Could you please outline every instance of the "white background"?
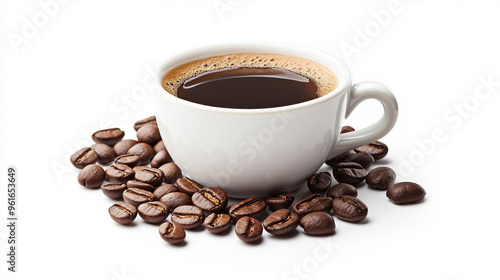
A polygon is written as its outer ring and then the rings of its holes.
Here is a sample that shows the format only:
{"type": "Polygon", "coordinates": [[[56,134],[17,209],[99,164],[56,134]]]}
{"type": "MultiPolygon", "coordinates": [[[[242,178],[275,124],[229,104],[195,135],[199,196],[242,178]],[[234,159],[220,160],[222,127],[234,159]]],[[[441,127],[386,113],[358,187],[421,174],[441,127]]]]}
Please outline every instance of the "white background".
{"type": "MultiPolygon", "coordinates": [[[[487,90],[480,80],[500,81],[499,4],[491,1],[403,1],[388,10],[388,1],[258,1],[254,0],[164,1],[72,1],[47,8],[41,6],[49,0],[31,1],[0,1],[0,109],[1,143],[0,150],[1,214],[0,279],[144,279],[155,276],[164,278],[245,279],[498,279],[499,239],[498,132],[500,86],[498,82],[487,90]],[[263,242],[257,246],[244,244],[232,233],[218,237],[205,231],[187,231],[187,245],[180,247],[170,246],[159,237],[156,225],[145,224],[139,217],[133,226],[124,227],[112,222],[106,211],[112,202],[99,191],[82,188],[76,181],[78,171],[69,165],[69,156],[78,148],[89,144],[90,133],[101,128],[118,126],[126,130],[126,138],[134,138],[133,122],[153,114],[153,91],[142,86],[161,61],[181,50],[206,44],[239,39],[290,42],[317,48],[338,56],[350,65],[355,81],[374,80],[390,85],[400,104],[399,120],[393,131],[381,140],[390,146],[390,154],[381,162],[399,172],[399,180],[417,181],[429,193],[423,203],[409,206],[395,206],[380,192],[360,186],[359,197],[370,207],[367,222],[359,224],[346,223],[336,219],[337,233],[329,237],[308,237],[299,228],[297,236],[280,240],[265,233],[263,242]],[[6,270],[6,172],[11,165],[16,167],[18,178],[18,273],[11,273],[6,270]],[[378,24],[374,16],[389,12],[391,17],[378,24]],[[438,142],[429,140],[436,133],[441,134],[438,142]]],[[[345,122],[359,128],[371,123],[381,111],[377,102],[366,102],[345,122]]]]}

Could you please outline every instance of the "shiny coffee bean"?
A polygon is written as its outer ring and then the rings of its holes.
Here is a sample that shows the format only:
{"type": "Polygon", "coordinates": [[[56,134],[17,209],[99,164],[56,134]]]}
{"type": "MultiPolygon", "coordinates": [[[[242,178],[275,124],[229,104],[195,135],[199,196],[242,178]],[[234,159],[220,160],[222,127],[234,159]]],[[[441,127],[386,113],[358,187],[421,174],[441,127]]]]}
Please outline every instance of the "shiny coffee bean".
{"type": "Polygon", "coordinates": [[[307,186],[312,193],[316,193],[323,194],[331,185],[332,181],[332,177],[330,173],[328,172],[321,172],[313,175],[307,180],[307,186]]]}
{"type": "Polygon", "coordinates": [[[161,201],[168,205],[169,207],[172,211],[178,207],[184,205],[191,205],[192,201],[190,197],[186,194],[181,192],[173,192],[165,194],[161,197],[160,201],[161,201]]]}
{"type": "Polygon", "coordinates": [[[231,225],[231,219],[230,215],[221,213],[213,213],[211,214],[205,218],[204,225],[207,230],[212,233],[216,234],[221,233],[227,230],[231,225]]]}
{"type": "Polygon", "coordinates": [[[134,166],[133,168],[134,172],[138,173],[137,172],[147,168],[149,168],[149,166],[140,165],[138,166],[134,166]]]}
{"type": "Polygon", "coordinates": [[[300,221],[300,224],[306,234],[315,236],[322,235],[330,235],[334,233],[336,228],[335,223],[333,218],[330,214],[323,212],[311,212],[303,217],[300,221]]]}
{"type": "Polygon", "coordinates": [[[154,199],[154,195],[150,192],[145,190],[134,188],[128,188],[123,192],[122,196],[125,202],[129,203],[137,207],[141,204],[147,202],[151,201],[154,199]]]}
{"type": "Polygon", "coordinates": [[[323,196],[319,194],[310,194],[306,195],[295,203],[293,206],[293,212],[300,216],[304,216],[311,212],[322,211],[328,213],[331,209],[332,198],[323,196]]]}
{"type": "Polygon", "coordinates": [[[180,191],[189,195],[190,196],[191,196],[195,193],[203,188],[202,186],[193,180],[187,177],[183,177],[185,178],[181,178],[177,179],[176,183],[179,190],[180,191]]]}
{"type": "Polygon", "coordinates": [[[295,230],[298,225],[300,220],[298,215],[286,209],[281,209],[276,211],[269,216],[264,220],[263,225],[264,229],[271,234],[276,235],[283,235],[291,232],[295,230]]]}
{"type": "Polygon", "coordinates": [[[181,224],[185,229],[195,229],[203,223],[204,219],[204,214],[202,209],[196,206],[190,205],[182,205],[184,206],[179,206],[172,211],[171,221],[177,223],[181,224]]]}
{"type": "Polygon", "coordinates": [[[134,123],[134,130],[137,131],[143,126],[146,125],[157,125],[156,118],[155,116],[150,116],[150,117],[140,120],[134,123]]]}
{"type": "Polygon", "coordinates": [[[150,162],[154,155],[154,151],[152,147],[148,144],[144,143],[138,143],[133,146],[127,151],[127,154],[138,155],[140,158],[140,165],[144,165],[150,162]]]}
{"type": "Polygon", "coordinates": [[[115,159],[116,155],[114,149],[109,146],[105,144],[99,143],[94,144],[90,147],[97,153],[98,157],[97,162],[101,163],[102,164],[107,164],[111,162],[115,159]]]}
{"type": "Polygon", "coordinates": [[[139,142],[143,142],[153,146],[159,141],[161,140],[161,136],[157,126],[148,124],[141,127],[137,130],[137,138],[139,142]]]}
{"type": "Polygon", "coordinates": [[[261,238],[263,230],[261,223],[256,219],[248,216],[244,216],[238,220],[235,226],[235,230],[236,234],[240,240],[249,243],[257,241],[261,238]]]}
{"type": "Polygon", "coordinates": [[[175,163],[171,162],[163,165],[158,168],[163,171],[165,178],[165,182],[169,184],[175,183],[178,179],[182,177],[182,171],[175,163]]]}
{"type": "Polygon", "coordinates": [[[366,170],[359,164],[354,162],[343,162],[338,164],[333,167],[333,175],[339,183],[347,183],[352,185],[356,185],[364,181],[367,174],[366,170]]]}
{"type": "Polygon", "coordinates": [[[219,213],[225,210],[226,206],[227,206],[228,200],[226,192],[222,189],[218,187],[210,187],[208,188],[204,188],[198,191],[192,195],[192,200],[193,204],[199,207],[205,211],[215,213],[219,213]]]}
{"type": "Polygon", "coordinates": [[[351,132],[356,130],[353,127],[349,126],[343,126],[341,129],[341,134],[351,132]]]}
{"type": "Polygon", "coordinates": [[[369,187],[376,189],[382,190],[386,190],[391,186],[393,185],[396,179],[396,174],[391,168],[387,167],[379,167],[374,169],[369,172],[366,178],[366,182],[369,187]]]}
{"type": "Polygon", "coordinates": [[[375,142],[353,149],[357,152],[364,152],[370,154],[374,157],[375,161],[383,158],[387,155],[388,151],[388,146],[383,143],[379,141],[375,141],[375,142]]]}
{"type": "Polygon", "coordinates": [[[125,183],[130,180],[134,178],[135,174],[134,170],[130,167],[126,165],[120,164],[114,164],[116,165],[112,165],[106,169],[106,176],[110,182],[115,183],[125,183]]]}
{"type": "Polygon", "coordinates": [[[151,167],[156,168],[158,168],[166,163],[171,162],[172,160],[167,150],[162,150],[155,154],[151,161],[151,167]]]}
{"type": "Polygon", "coordinates": [[[93,164],[85,166],[79,173],[78,176],[78,180],[79,184],[88,188],[95,189],[93,188],[98,188],[101,186],[105,179],[105,175],[106,175],[102,167],[94,164],[93,164]]]}
{"type": "Polygon", "coordinates": [[[344,162],[346,158],[353,154],[353,152],[351,151],[347,151],[345,152],[335,156],[334,157],[330,159],[325,162],[326,164],[333,167],[339,163],[344,162]]]}
{"type": "Polygon", "coordinates": [[[352,154],[345,159],[344,161],[347,162],[355,162],[359,164],[364,168],[366,169],[372,165],[375,161],[375,160],[372,155],[369,154],[364,152],[359,152],[355,154],[352,154]]]}
{"type": "Polygon", "coordinates": [[[112,219],[116,222],[124,225],[132,223],[135,219],[137,215],[137,211],[136,207],[131,204],[123,202],[119,202],[114,204],[108,209],[108,211],[112,219]]]}
{"type": "Polygon", "coordinates": [[[411,182],[400,182],[389,187],[386,193],[387,197],[395,204],[406,204],[415,203],[421,201],[425,197],[426,193],[423,187],[418,184],[411,182]]]}
{"type": "Polygon", "coordinates": [[[101,186],[101,189],[104,194],[105,195],[110,198],[115,199],[121,199],[122,197],[123,192],[127,189],[127,185],[118,183],[106,183],[101,186]]]}
{"type": "Polygon", "coordinates": [[[368,212],[368,208],[362,201],[355,197],[347,195],[343,195],[343,196],[333,199],[332,206],[333,211],[336,216],[341,219],[345,221],[352,222],[357,222],[361,221],[366,218],[368,212]]]}
{"type": "Polygon", "coordinates": [[[163,172],[159,169],[153,168],[145,168],[135,173],[135,180],[147,183],[155,187],[161,185],[164,180],[164,176],[163,172]]]}
{"type": "Polygon", "coordinates": [[[169,243],[170,244],[177,244],[182,243],[185,239],[186,234],[182,226],[183,225],[181,225],[177,223],[165,222],[160,225],[159,229],[159,233],[163,240],[169,243]]]}
{"type": "Polygon", "coordinates": [[[143,182],[135,180],[128,180],[126,184],[127,188],[136,188],[145,190],[151,192],[155,191],[155,187],[150,184],[143,182]]]}
{"type": "Polygon", "coordinates": [[[123,139],[125,132],[118,128],[111,128],[109,129],[99,130],[92,134],[92,139],[97,143],[102,143],[111,146],[115,145],[118,142],[123,139]]]}
{"type": "Polygon", "coordinates": [[[159,200],[165,195],[169,193],[176,192],[178,192],[178,188],[175,186],[171,184],[163,184],[165,185],[161,185],[153,192],[155,199],[155,200],[159,200]]]}
{"type": "Polygon", "coordinates": [[[117,156],[123,155],[126,154],[129,149],[133,146],[138,143],[138,141],[130,139],[125,139],[127,140],[122,140],[117,143],[113,146],[113,148],[117,156]]]}
{"type": "Polygon", "coordinates": [[[158,201],[151,201],[142,204],[137,208],[139,214],[143,220],[149,223],[159,223],[165,220],[167,217],[169,213],[169,209],[167,205],[162,202],[158,201]]]}
{"type": "Polygon", "coordinates": [[[166,150],[166,148],[163,141],[164,140],[160,140],[159,142],[155,144],[153,148],[155,153],[156,154],[163,150],[166,150]]]}
{"type": "Polygon", "coordinates": [[[81,169],[90,164],[93,164],[97,162],[98,158],[98,154],[93,149],[89,147],[85,147],[75,152],[70,158],[71,163],[76,167],[76,168],[81,169]]]}
{"type": "Polygon", "coordinates": [[[265,211],[266,207],[266,203],[262,199],[255,197],[249,198],[233,205],[229,209],[229,214],[232,218],[232,219],[236,221],[240,219],[241,217],[248,216],[253,218],[257,218],[262,215],[265,211]]]}
{"type": "Polygon", "coordinates": [[[128,154],[123,154],[125,155],[121,155],[115,158],[114,163],[117,164],[122,164],[126,165],[130,167],[134,167],[139,165],[141,158],[140,160],[140,156],[136,155],[128,154]]]}
{"type": "Polygon", "coordinates": [[[292,204],[294,200],[294,193],[290,192],[280,192],[270,197],[266,198],[266,203],[269,207],[271,210],[275,211],[281,209],[285,209],[289,208],[292,204]]]}
{"type": "Polygon", "coordinates": [[[343,195],[349,195],[355,197],[357,197],[358,191],[357,193],[357,189],[353,186],[349,184],[344,183],[340,183],[333,186],[326,192],[326,196],[329,197],[334,198],[339,197],[343,195]]]}

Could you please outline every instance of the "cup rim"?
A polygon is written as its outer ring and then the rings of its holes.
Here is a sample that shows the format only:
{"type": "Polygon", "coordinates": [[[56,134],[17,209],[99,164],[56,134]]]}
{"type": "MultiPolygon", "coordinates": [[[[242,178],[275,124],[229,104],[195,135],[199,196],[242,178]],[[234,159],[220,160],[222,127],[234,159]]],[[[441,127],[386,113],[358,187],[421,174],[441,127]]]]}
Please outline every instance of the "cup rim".
{"type": "Polygon", "coordinates": [[[299,109],[312,106],[319,103],[325,102],[335,97],[343,92],[351,84],[352,80],[350,71],[346,64],[338,58],[326,52],[313,48],[295,44],[267,42],[242,42],[238,43],[228,43],[212,45],[185,50],[164,62],[160,68],[158,79],[159,79],[159,95],[173,102],[196,109],[221,113],[242,114],[258,114],[275,113],[299,109]],[[197,60],[209,57],[233,53],[245,53],[243,52],[256,53],[271,53],[294,56],[311,60],[328,68],[336,75],[339,82],[338,86],[332,91],[324,95],[314,99],[299,103],[284,106],[267,108],[247,109],[218,107],[200,104],[185,100],[177,97],[166,91],[161,84],[164,75],[173,68],[191,61],[197,60]],[[326,62],[318,61],[320,58],[329,60],[329,65],[333,64],[335,69],[324,64],[326,62]]]}

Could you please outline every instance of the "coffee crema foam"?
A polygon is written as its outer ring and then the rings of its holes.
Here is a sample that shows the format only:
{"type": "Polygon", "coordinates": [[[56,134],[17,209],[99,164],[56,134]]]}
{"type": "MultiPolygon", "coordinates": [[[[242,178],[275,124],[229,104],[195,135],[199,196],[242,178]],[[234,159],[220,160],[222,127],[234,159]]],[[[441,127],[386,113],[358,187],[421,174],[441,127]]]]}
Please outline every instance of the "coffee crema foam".
{"type": "Polygon", "coordinates": [[[246,67],[265,68],[279,68],[287,70],[306,77],[315,83],[317,87],[317,95],[320,97],[332,92],[338,85],[338,80],[335,74],[326,67],[307,59],[291,56],[266,53],[235,53],[210,57],[189,62],[176,67],[168,72],[162,79],[162,87],[172,95],[177,96],[177,89],[188,79],[204,73],[216,70],[246,67]]]}

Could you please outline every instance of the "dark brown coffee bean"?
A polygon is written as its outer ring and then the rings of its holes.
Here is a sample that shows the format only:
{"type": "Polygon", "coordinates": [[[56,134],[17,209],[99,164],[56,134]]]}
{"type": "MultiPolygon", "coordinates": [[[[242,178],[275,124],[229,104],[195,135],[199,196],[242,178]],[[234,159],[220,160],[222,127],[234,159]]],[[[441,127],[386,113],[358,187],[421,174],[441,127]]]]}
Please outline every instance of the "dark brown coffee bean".
{"type": "Polygon", "coordinates": [[[207,230],[212,233],[216,234],[221,233],[227,230],[231,225],[231,219],[230,215],[226,214],[217,213],[213,213],[211,214],[205,218],[204,225],[207,230]]]}
{"type": "Polygon", "coordinates": [[[155,187],[150,184],[136,180],[128,180],[126,184],[127,188],[136,188],[145,190],[151,192],[155,191],[155,187]]]}
{"type": "Polygon", "coordinates": [[[331,209],[332,198],[323,196],[319,194],[310,194],[306,195],[295,203],[293,206],[293,212],[300,216],[304,216],[311,212],[322,211],[328,213],[331,209]]]}
{"type": "Polygon", "coordinates": [[[379,167],[374,169],[369,172],[366,178],[366,183],[367,183],[369,187],[376,189],[382,190],[386,190],[391,186],[393,185],[396,179],[396,174],[391,168],[387,167],[379,167]]]}
{"type": "Polygon", "coordinates": [[[172,160],[167,150],[161,150],[155,155],[151,161],[151,167],[156,168],[158,168],[166,163],[171,162],[172,160]]]}
{"type": "Polygon", "coordinates": [[[125,132],[118,128],[111,128],[109,129],[99,130],[92,134],[92,139],[97,143],[102,143],[111,146],[115,145],[118,142],[123,139],[125,132]]]}
{"type": "Polygon", "coordinates": [[[150,192],[145,190],[134,188],[129,188],[124,191],[122,195],[125,202],[129,203],[137,207],[141,204],[147,202],[151,201],[154,199],[154,195],[150,192]]]}
{"type": "Polygon", "coordinates": [[[125,184],[113,183],[106,183],[101,186],[101,189],[104,194],[105,195],[110,198],[115,199],[121,199],[122,197],[123,192],[127,189],[127,186],[125,184]]]}
{"type": "Polygon", "coordinates": [[[426,190],[418,184],[411,182],[400,182],[389,187],[386,193],[387,197],[395,204],[406,204],[418,202],[424,198],[426,194],[426,190]]]}
{"type": "Polygon", "coordinates": [[[294,231],[299,224],[299,220],[300,220],[298,215],[286,209],[281,209],[276,211],[266,218],[263,223],[263,226],[266,231],[274,235],[283,235],[294,231]]]}
{"type": "Polygon", "coordinates": [[[94,144],[90,147],[97,153],[98,157],[97,161],[102,164],[107,164],[111,162],[115,159],[116,155],[115,151],[112,148],[105,144],[99,143],[94,144]]]}
{"type": "Polygon", "coordinates": [[[252,197],[254,198],[249,198],[233,205],[229,209],[229,213],[233,220],[238,221],[241,217],[248,216],[253,218],[257,218],[262,215],[265,211],[266,207],[266,203],[261,199],[257,197],[252,197]]]}
{"type": "Polygon", "coordinates": [[[166,222],[162,224],[161,224],[159,228],[159,233],[163,240],[169,243],[170,244],[178,244],[183,242],[184,240],[186,235],[182,225],[181,225],[177,223],[166,222]]]}
{"type": "Polygon", "coordinates": [[[160,185],[153,193],[155,197],[155,200],[159,200],[165,195],[169,193],[176,192],[178,192],[178,188],[175,186],[171,184],[163,184],[165,185],[160,185]]]}
{"type": "Polygon", "coordinates": [[[369,154],[364,152],[359,152],[355,154],[352,154],[345,159],[345,162],[355,162],[359,164],[364,168],[366,169],[372,165],[375,161],[375,160],[372,155],[369,154]]]}
{"type": "Polygon", "coordinates": [[[332,206],[333,211],[336,216],[342,220],[350,222],[357,222],[361,221],[366,218],[368,212],[368,208],[362,201],[355,197],[346,195],[333,199],[332,206]]]}
{"type": "Polygon", "coordinates": [[[203,223],[204,218],[204,214],[202,209],[196,206],[190,205],[184,205],[176,207],[172,213],[171,219],[172,221],[180,224],[186,229],[195,229],[203,223]]]}
{"type": "Polygon", "coordinates": [[[364,181],[367,174],[366,170],[359,164],[354,162],[342,162],[333,167],[333,175],[339,183],[347,183],[352,185],[356,185],[364,181]]]}
{"type": "Polygon", "coordinates": [[[140,163],[138,164],[144,165],[150,162],[154,155],[154,151],[152,147],[148,144],[144,143],[138,143],[132,147],[127,151],[127,155],[128,154],[136,155],[140,157],[140,163]]]}
{"type": "Polygon", "coordinates": [[[245,242],[249,243],[257,241],[261,238],[263,230],[261,223],[256,219],[248,216],[244,216],[238,220],[235,226],[235,232],[239,239],[245,242]]]}
{"type": "Polygon", "coordinates": [[[158,168],[163,171],[165,178],[165,182],[169,184],[175,183],[178,179],[182,177],[182,171],[175,163],[171,162],[163,165],[158,168]]]}
{"type": "Polygon", "coordinates": [[[353,149],[357,152],[364,152],[370,154],[374,157],[375,161],[383,158],[387,155],[388,151],[388,146],[383,143],[379,141],[375,141],[375,142],[353,149]]]}
{"type": "Polygon", "coordinates": [[[166,148],[164,144],[163,140],[161,140],[156,144],[155,144],[153,148],[155,153],[158,153],[163,150],[166,150],[166,148]]]}
{"type": "Polygon", "coordinates": [[[163,172],[159,169],[155,168],[145,168],[135,173],[135,180],[147,183],[155,187],[161,185],[164,180],[164,176],[163,172]]]}
{"type": "Polygon", "coordinates": [[[78,176],[78,180],[79,184],[88,188],[92,189],[100,187],[104,181],[105,177],[105,173],[102,167],[94,164],[93,164],[85,166],[79,173],[78,176]]]}
{"type": "Polygon", "coordinates": [[[271,197],[266,198],[266,202],[270,209],[274,211],[281,209],[285,209],[289,208],[292,204],[294,200],[294,194],[291,192],[280,192],[271,197]]]}
{"type": "Polygon", "coordinates": [[[326,164],[333,167],[339,163],[344,162],[346,158],[353,154],[352,151],[347,151],[345,152],[335,156],[334,157],[330,159],[325,162],[326,164]]]}
{"type": "Polygon", "coordinates": [[[90,164],[92,164],[96,163],[98,159],[98,155],[93,149],[89,147],[85,147],[75,152],[70,158],[71,163],[76,167],[76,168],[81,169],[90,164]]]}
{"type": "Polygon", "coordinates": [[[311,212],[303,217],[300,221],[300,224],[306,234],[315,236],[322,235],[330,235],[334,233],[336,228],[335,223],[333,218],[330,214],[323,212],[311,212]]]}
{"type": "Polygon", "coordinates": [[[136,207],[131,204],[123,202],[118,202],[120,203],[116,203],[109,208],[108,211],[112,219],[116,222],[124,225],[132,223],[135,219],[137,215],[137,211],[136,207]]]}
{"type": "Polygon", "coordinates": [[[180,191],[189,195],[190,196],[191,196],[195,193],[203,188],[202,186],[193,180],[187,177],[183,177],[185,178],[181,178],[177,179],[176,183],[179,190],[180,191]]]}
{"type": "Polygon", "coordinates": [[[143,142],[153,146],[159,141],[161,140],[161,136],[157,126],[148,124],[141,127],[137,131],[137,138],[139,142],[143,142]]]}
{"type": "Polygon", "coordinates": [[[326,192],[326,196],[329,197],[334,198],[339,197],[343,195],[349,195],[355,197],[357,197],[358,191],[357,193],[357,189],[353,186],[349,184],[344,183],[340,183],[333,186],[326,192]]]}
{"type": "Polygon", "coordinates": [[[125,155],[121,155],[115,158],[114,163],[117,164],[122,164],[126,165],[130,167],[134,167],[140,164],[140,157],[137,155],[127,154],[123,154],[125,155]]]}
{"type": "Polygon", "coordinates": [[[310,191],[314,193],[316,193],[323,194],[331,185],[332,181],[332,177],[330,173],[328,172],[322,172],[312,175],[307,181],[307,185],[310,191]]]}
{"type": "Polygon", "coordinates": [[[204,188],[193,194],[192,198],[193,204],[199,207],[205,211],[215,213],[219,213],[225,210],[226,206],[227,206],[228,200],[226,192],[222,189],[218,187],[211,187],[207,188],[204,188]]]}
{"type": "Polygon", "coordinates": [[[126,165],[120,164],[114,164],[116,165],[112,165],[106,169],[106,176],[110,182],[115,183],[125,183],[130,180],[134,178],[135,174],[134,170],[130,167],[126,165]]]}
{"type": "Polygon", "coordinates": [[[151,168],[148,166],[141,165],[139,166],[134,166],[133,168],[134,172],[138,173],[137,172],[147,168],[151,168]]]}
{"type": "Polygon", "coordinates": [[[173,192],[165,194],[161,197],[160,201],[161,201],[168,205],[171,210],[173,210],[180,206],[185,205],[191,205],[192,203],[191,199],[187,194],[180,192],[173,192]]]}
{"type": "Polygon", "coordinates": [[[343,126],[341,129],[341,134],[351,132],[356,130],[353,127],[349,126],[343,126]]]}
{"type": "Polygon", "coordinates": [[[125,139],[127,140],[122,140],[115,144],[113,148],[117,156],[123,155],[127,154],[128,150],[133,146],[138,143],[138,141],[130,139],[125,139]]]}
{"type": "Polygon", "coordinates": [[[157,125],[156,118],[155,116],[150,116],[150,117],[140,120],[134,123],[134,130],[137,131],[143,126],[146,125],[150,124],[157,125]]]}
{"type": "Polygon", "coordinates": [[[169,209],[167,205],[165,203],[158,201],[151,201],[142,204],[137,208],[139,214],[143,220],[149,223],[158,223],[164,221],[167,217],[169,213],[169,209]]]}

